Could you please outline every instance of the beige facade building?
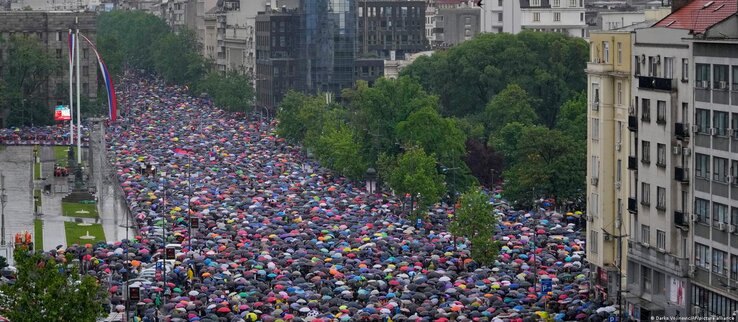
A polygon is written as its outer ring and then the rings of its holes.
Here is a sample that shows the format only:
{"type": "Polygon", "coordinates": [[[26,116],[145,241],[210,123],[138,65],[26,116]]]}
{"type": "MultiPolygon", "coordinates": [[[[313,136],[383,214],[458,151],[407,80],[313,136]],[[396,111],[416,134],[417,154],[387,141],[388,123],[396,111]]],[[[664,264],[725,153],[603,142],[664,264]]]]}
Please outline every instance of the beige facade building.
{"type": "Polygon", "coordinates": [[[628,116],[630,100],[631,77],[631,32],[601,32],[591,34],[590,61],[587,65],[588,94],[587,183],[588,208],[587,259],[592,267],[593,286],[595,285],[597,297],[618,303],[618,290],[623,288],[626,272],[627,241],[626,237],[629,233],[629,219],[626,205],[630,187],[629,177],[627,167],[630,136],[628,129],[628,116]]]}

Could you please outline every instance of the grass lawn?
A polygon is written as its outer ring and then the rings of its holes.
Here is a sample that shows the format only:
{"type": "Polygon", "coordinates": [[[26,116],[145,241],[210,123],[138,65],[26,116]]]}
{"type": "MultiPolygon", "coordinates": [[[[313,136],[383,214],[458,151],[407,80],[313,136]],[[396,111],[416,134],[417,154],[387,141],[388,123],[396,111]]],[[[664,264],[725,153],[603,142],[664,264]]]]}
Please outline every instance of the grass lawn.
{"type": "Polygon", "coordinates": [[[34,180],[40,180],[41,176],[41,164],[39,163],[34,163],[34,180]]]}
{"type": "Polygon", "coordinates": [[[34,219],[34,249],[39,250],[43,250],[43,221],[39,219],[34,219]]]}
{"type": "Polygon", "coordinates": [[[79,226],[78,223],[66,221],[65,224],[65,230],[66,236],[67,246],[75,244],[81,245],[88,244],[94,244],[101,241],[106,242],[105,238],[104,231],[101,224],[93,224],[90,226],[79,226]],[[81,236],[85,236],[89,231],[89,235],[94,236],[94,239],[80,239],[81,236]]]}
{"type": "Polygon", "coordinates": [[[66,202],[62,202],[62,207],[63,215],[71,217],[92,218],[98,218],[98,214],[96,204],[85,204],[66,202]]]}
{"type": "MultiPolygon", "coordinates": [[[[54,150],[56,163],[57,163],[62,167],[66,167],[68,164],[68,146],[54,146],[54,150]]],[[[74,146],[75,156],[76,157],[78,152],[77,148],[78,147],[74,146]]]]}

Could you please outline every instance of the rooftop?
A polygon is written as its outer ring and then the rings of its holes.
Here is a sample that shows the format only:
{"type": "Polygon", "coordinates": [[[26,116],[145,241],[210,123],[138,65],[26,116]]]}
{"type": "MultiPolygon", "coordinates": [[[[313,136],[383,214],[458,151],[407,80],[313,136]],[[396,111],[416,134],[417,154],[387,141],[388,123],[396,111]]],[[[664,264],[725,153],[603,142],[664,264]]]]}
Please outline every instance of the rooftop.
{"type": "Polygon", "coordinates": [[[738,8],[738,1],[734,0],[695,0],[657,22],[653,27],[661,27],[677,29],[686,29],[695,34],[701,34],[711,27],[736,13],[738,8]]]}

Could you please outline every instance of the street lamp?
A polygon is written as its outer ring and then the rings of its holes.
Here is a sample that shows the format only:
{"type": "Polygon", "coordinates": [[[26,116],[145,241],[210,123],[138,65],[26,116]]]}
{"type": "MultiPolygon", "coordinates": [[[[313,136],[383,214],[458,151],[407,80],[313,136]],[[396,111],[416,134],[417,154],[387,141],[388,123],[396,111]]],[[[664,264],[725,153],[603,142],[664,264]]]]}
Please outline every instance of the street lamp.
{"type": "Polygon", "coordinates": [[[365,174],[366,183],[366,187],[367,193],[371,195],[375,193],[376,191],[377,171],[373,168],[369,167],[371,168],[368,168],[365,174]]]}
{"type": "Polygon", "coordinates": [[[4,174],[0,171],[0,187],[1,221],[1,229],[0,245],[5,246],[6,242],[5,241],[5,214],[4,212],[7,200],[5,185],[5,179],[4,174]]]}

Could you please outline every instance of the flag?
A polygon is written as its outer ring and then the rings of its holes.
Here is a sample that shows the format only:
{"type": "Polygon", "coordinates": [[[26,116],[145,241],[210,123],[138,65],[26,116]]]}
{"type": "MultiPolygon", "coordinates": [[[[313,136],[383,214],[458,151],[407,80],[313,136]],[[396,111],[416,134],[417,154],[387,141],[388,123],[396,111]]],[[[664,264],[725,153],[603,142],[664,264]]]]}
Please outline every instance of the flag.
{"type": "Polygon", "coordinates": [[[73,59],[74,55],[73,55],[75,48],[75,34],[71,32],[73,31],[70,28],[69,30],[68,41],[69,57],[70,63],[73,63],[73,59]]]}
{"type": "Polygon", "coordinates": [[[112,121],[116,121],[117,115],[117,99],[112,78],[108,70],[106,65],[102,59],[94,44],[86,37],[84,35],[80,35],[91,47],[97,58],[100,67],[100,71],[104,82],[106,87],[109,105],[109,119],[112,121]]]}

